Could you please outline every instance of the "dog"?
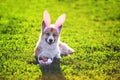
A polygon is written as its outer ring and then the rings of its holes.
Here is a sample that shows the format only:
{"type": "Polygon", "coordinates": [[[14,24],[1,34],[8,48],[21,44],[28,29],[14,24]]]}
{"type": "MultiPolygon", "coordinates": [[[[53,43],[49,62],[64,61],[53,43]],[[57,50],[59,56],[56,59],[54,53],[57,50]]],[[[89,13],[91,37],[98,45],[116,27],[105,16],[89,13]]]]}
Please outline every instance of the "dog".
{"type": "Polygon", "coordinates": [[[35,52],[34,50],[34,55],[36,59],[36,61],[40,63],[41,64],[51,64],[53,59],[56,58],[61,58],[61,55],[69,55],[73,53],[75,51],[65,43],[61,42],[60,39],[60,35],[63,23],[64,23],[66,16],[67,15],[63,14],[57,19],[55,24],[51,24],[50,15],[48,12],[49,11],[44,11],[43,15],[42,30],[38,41],[36,45],[35,52]]]}

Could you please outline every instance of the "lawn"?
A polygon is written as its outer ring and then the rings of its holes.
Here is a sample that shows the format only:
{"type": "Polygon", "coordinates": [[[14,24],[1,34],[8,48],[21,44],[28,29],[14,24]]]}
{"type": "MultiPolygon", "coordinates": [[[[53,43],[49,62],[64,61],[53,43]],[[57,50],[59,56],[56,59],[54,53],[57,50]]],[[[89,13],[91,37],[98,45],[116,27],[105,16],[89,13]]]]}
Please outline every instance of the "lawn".
{"type": "Polygon", "coordinates": [[[0,0],[0,80],[120,80],[120,0],[0,0]],[[45,66],[40,65],[35,63],[35,59],[33,55],[34,49],[36,45],[39,35],[41,31],[41,25],[43,18],[43,14],[44,10],[48,10],[51,15],[52,21],[53,24],[60,14],[66,13],[67,17],[62,29],[61,37],[61,41],[65,42],[76,51],[70,56],[64,56],[59,60],[55,60],[51,65],[45,66]]]}

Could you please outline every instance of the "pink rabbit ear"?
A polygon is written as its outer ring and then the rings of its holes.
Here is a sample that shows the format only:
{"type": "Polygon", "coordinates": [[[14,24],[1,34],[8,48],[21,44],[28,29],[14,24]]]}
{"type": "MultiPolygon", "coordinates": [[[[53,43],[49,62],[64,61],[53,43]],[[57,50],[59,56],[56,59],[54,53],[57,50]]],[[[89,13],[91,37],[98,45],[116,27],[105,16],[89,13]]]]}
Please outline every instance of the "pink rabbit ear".
{"type": "Polygon", "coordinates": [[[43,19],[46,27],[49,27],[50,25],[51,20],[50,22],[50,16],[48,12],[48,11],[45,10],[44,12],[43,19]]]}
{"type": "Polygon", "coordinates": [[[56,27],[58,27],[62,26],[65,20],[66,16],[65,14],[64,14],[60,16],[57,20],[55,24],[56,27]]]}

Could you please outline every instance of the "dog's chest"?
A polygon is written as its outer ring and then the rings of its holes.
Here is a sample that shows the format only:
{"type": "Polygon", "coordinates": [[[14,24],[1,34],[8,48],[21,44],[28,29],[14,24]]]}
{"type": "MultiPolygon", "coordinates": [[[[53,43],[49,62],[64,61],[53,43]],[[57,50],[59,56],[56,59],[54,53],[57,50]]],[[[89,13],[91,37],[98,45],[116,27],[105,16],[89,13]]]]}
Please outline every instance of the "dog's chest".
{"type": "Polygon", "coordinates": [[[47,57],[53,58],[59,53],[58,50],[45,50],[47,49],[43,50],[43,55],[47,57]]]}
{"type": "Polygon", "coordinates": [[[57,46],[53,45],[52,46],[48,45],[42,45],[42,54],[40,55],[48,57],[53,58],[58,54],[60,53],[59,50],[59,48],[57,46]]]}

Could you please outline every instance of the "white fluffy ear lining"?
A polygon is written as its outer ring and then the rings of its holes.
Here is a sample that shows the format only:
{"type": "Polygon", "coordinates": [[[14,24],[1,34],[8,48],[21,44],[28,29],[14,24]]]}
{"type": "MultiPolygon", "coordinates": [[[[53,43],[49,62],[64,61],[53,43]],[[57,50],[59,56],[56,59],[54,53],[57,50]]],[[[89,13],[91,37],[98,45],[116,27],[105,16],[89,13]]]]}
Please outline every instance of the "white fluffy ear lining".
{"type": "Polygon", "coordinates": [[[56,27],[58,27],[62,25],[63,25],[64,21],[65,21],[66,15],[64,14],[60,16],[57,20],[55,24],[56,27]]]}
{"type": "Polygon", "coordinates": [[[49,12],[45,10],[43,16],[44,24],[45,22],[45,27],[49,27],[51,22],[49,13],[47,13],[49,12]]]}

